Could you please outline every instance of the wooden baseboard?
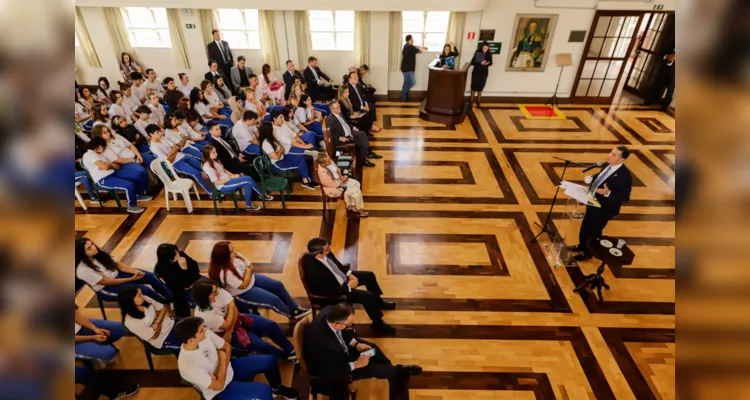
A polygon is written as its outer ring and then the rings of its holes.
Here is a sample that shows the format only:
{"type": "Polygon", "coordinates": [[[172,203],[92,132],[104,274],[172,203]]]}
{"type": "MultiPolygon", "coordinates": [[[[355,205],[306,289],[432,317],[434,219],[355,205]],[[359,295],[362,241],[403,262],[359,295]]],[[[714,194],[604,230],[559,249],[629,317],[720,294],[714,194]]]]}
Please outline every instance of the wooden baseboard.
{"type": "MultiPolygon", "coordinates": [[[[532,104],[542,104],[547,101],[550,97],[516,97],[494,96],[483,96],[481,98],[481,103],[518,103],[523,104],[527,103],[532,104]]],[[[375,95],[376,101],[396,101],[400,100],[401,92],[396,90],[390,90],[387,95],[381,94],[375,95]]],[[[421,101],[425,99],[427,91],[421,90],[419,91],[410,91],[409,97],[408,101],[421,101]]],[[[569,97],[558,97],[558,104],[568,104],[573,103],[569,97]]],[[[469,100],[471,96],[465,96],[465,102],[469,100]]]]}

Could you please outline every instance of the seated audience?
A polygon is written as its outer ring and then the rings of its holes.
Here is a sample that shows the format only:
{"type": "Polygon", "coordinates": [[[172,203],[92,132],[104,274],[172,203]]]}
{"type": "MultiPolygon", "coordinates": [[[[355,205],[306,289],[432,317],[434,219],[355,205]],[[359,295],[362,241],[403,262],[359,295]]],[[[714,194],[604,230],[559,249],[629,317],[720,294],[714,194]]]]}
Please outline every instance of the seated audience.
{"type": "Polygon", "coordinates": [[[283,107],[284,125],[307,144],[312,144],[314,148],[318,149],[318,142],[323,139],[322,136],[318,138],[315,132],[311,131],[296,118],[294,105],[289,104],[283,107]]]}
{"type": "Polygon", "coordinates": [[[260,102],[265,105],[270,103],[270,96],[267,94],[265,94],[260,86],[260,82],[258,77],[254,74],[249,75],[249,87],[247,88],[253,89],[255,94],[255,98],[260,102]]]}
{"type": "Polygon", "coordinates": [[[190,317],[190,303],[194,303],[190,290],[191,290],[196,281],[202,278],[198,263],[184,252],[179,250],[176,245],[169,243],[164,243],[159,245],[156,252],[157,256],[157,260],[154,270],[154,274],[164,281],[167,286],[173,294],[173,302],[175,314],[180,318],[190,317]]]}
{"type": "Polygon", "coordinates": [[[452,68],[445,59],[453,57],[455,63],[455,58],[459,56],[459,53],[453,42],[444,45],[443,50],[439,56],[439,60],[436,64],[435,67],[446,69],[455,69],[455,64],[452,68]]]}
{"type": "Polygon", "coordinates": [[[212,82],[207,80],[201,81],[201,89],[203,92],[203,96],[211,110],[215,114],[220,114],[229,117],[231,114],[231,110],[228,105],[224,103],[219,95],[212,82]]]}
{"type": "Polygon", "coordinates": [[[131,122],[138,120],[137,109],[141,104],[139,100],[133,95],[132,85],[126,83],[120,85],[120,91],[122,95],[123,99],[122,104],[123,108],[131,115],[131,122]]]}
{"type": "MultiPolygon", "coordinates": [[[[173,124],[171,124],[191,139],[199,149],[208,143],[207,139],[208,135],[206,127],[197,122],[191,125],[188,121],[188,119],[184,113],[180,110],[190,111],[190,103],[188,99],[182,98],[181,105],[177,106],[179,110],[172,114],[173,124]]],[[[198,114],[194,112],[194,116],[198,116],[198,114]]]]}
{"type": "Polygon", "coordinates": [[[204,75],[204,79],[214,83],[218,78],[221,78],[226,81],[229,79],[225,76],[224,72],[220,70],[217,61],[213,60],[209,60],[208,65],[210,70],[204,75]]]}
{"type": "Polygon", "coordinates": [[[323,187],[324,192],[330,197],[340,197],[343,193],[347,209],[355,213],[360,217],[364,218],[370,215],[362,209],[364,209],[361,187],[360,183],[354,179],[342,174],[337,165],[332,161],[327,152],[320,152],[317,157],[318,167],[318,180],[323,187]]]}
{"type": "Polygon", "coordinates": [[[93,107],[89,105],[85,105],[81,100],[81,96],[79,92],[75,90],[75,100],[74,105],[75,121],[81,124],[85,129],[90,130],[93,125],[93,121],[91,120],[93,107]]]}
{"type": "Polygon", "coordinates": [[[294,157],[296,156],[285,157],[285,153],[283,145],[275,138],[274,131],[274,125],[269,122],[262,122],[259,128],[259,140],[263,151],[269,158],[271,162],[271,167],[277,172],[293,170],[298,170],[302,179],[302,187],[311,190],[315,190],[319,185],[313,181],[304,157],[294,157]]]}
{"type": "Polygon", "coordinates": [[[299,396],[296,391],[281,384],[281,376],[275,356],[266,355],[238,357],[232,358],[232,348],[227,342],[206,328],[203,319],[196,317],[188,317],[180,321],[175,328],[176,335],[182,344],[178,360],[178,369],[182,378],[200,391],[203,399],[210,400],[215,398],[225,400],[244,400],[248,399],[271,400],[276,396],[291,400],[296,400],[299,396]],[[252,382],[254,376],[263,372],[268,383],[252,382]]]}
{"type": "MultiPolygon", "coordinates": [[[[181,149],[189,139],[185,136],[179,143],[172,143],[164,138],[164,129],[154,124],[150,124],[146,129],[147,133],[151,136],[150,149],[155,156],[164,161],[170,162],[175,170],[191,177],[210,195],[212,192],[210,187],[202,177],[201,172],[202,167],[199,159],[191,157],[185,156],[181,149]]],[[[165,116],[165,124],[169,118],[165,116]]]]}
{"type": "Polygon", "coordinates": [[[295,76],[291,87],[290,92],[288,99],[296,99],[299,103],[300,97],[306,94],[306,92],[304,88],[304,84],[302,83],[303,79],[295,76]]]}
{"type": "Polygon", "coordinates": [[[116,116],[112,118],[113,132],[121,136],[126,140],[134,145],[142,157],[144,167],[149,168],[151,163],[156,157],[151,152],[149,145],[150,138],[146,132],[141,133],[134,125],[128,124],[124,117],[116,116]]]}
{"type": "Polygon", "coordinates": [[[196,306],[194,315],[203,319],[206,327],[211,331],[223,337],[225,341],[230,343],[236,348],[241,348],[256,353],[269,355],[290,361],[297,361],[295,349],[277,323],[258,315],[239,313],[231,294],[218,286],[217,282],[209,280],[202,280],[194,285],[192,291],[196,306]],[[278,348],[263,340],[262,337],[268,337],[278,348]]]}
{"type": "Polygon", "coordinates": [[[253,73],[252,69],[248,66],[246,66],[246,58],[243,56],[237,56],[237,65],[233,66],[230,70],[231,85],[236,93],[243,88],[250,86],[250,77],[253,73]]]}
{"type": "Polygon", "coordinates": [[[254,268],[250,261],[241,254],[235,251],[234,245],[226,240],[215,244],[211,254],[209,266],[209,277],[216,282],[221,282],[223,288],[234,296],[236,300],[248,307],[269,307],[277,313],[289,318],[300,319],[311,313],[310,309],[303,308],[297,304],[280,281],[255,273],[254,268]]]}
{"type": "Polygon", "coordinates": [[[233,174],[240,174],[257,179],[261,179],[250,162],[249,158],[244,155],[239,148],[234,147],[235,143],[222,137],[221,127],[213,122],[209,122],[209,138],[208,142],[213,146],[217,153],[218,158],[226,169],[233,174]]]}
{"type": "Polygon", "coordinates": [[[94,108],[99,102],[96,98],[91,91],[90,87],[82,87],[79,92],[80,92],[80,96],[79,103],[85,107],[89,107],[87,111],[91,112],[94,108]]]}
{"type": "Polygon", "coordinates": [[[123,383],[113,380],[108,374],[104,374],[93,368],[86,366],[82,366],[76,365],[74,373],[74,383],[84,385],[94,390],[99,394],[103,395],[110,400],[118,400],[135,395],[139,390],[139,385],[130,383],[123,383]]]}
{"type": "Polygon", "coordinates": [[[137,287],[129,287],[122,290],[118,296],[118,301],[121,311],[124,325],[127,329],[141,340],[148,343],[155,348],[179,351],[181,343],[176,338],[174,332],[175,320],[169,311],[169,307],[159,303],[144,295],[141,289],[137,287]]]}
{"type": "Polygon", "coordinates": [[[165,92],[165,90],[161,82],[157,79],[157,75],[153,69],[149,68],[150,69],[146,69],[146,75],[147,79],[144,83],[144,86],[147,92],[152,91],[161,99],[165,92]]]}
{"type": "Polygon", "coordinates": [[[92,120],[94,121],[92,127],[98,125],[103,125],[111,128],[111,123],[109,115],[109,112],[107,108],[107,104],[103,103],[96,103],[96,104],[92,112],[92,120]]]}
{"type": "Polygon", "coordinates": [[[375,96],[376,89],[369,84],[365,83],[364,79],[369,73],[369,66],[366,64],[362,64],[358,70],[359,81],[360,85],[363,89],[367,97],[367,100],[369,103],[374,105],[376,103],[375,96]]]}
{"type": "Polygon", "coordinates": [[[290,60],[286,60],[286,67],[287,69],[282,76],[285,87],[285,98],[289,99],[291,92],[292,86],[298,78],[303,93],[305,89],[305,81],[303,75],[300,71],[295,69],[294,61],[290,60]]]}
{"type": "Polygon", "coordinates": [[[214,89],[220,97],[221,101],[226,102],[232,97],[232,92],[228,85],[226,84],[227,80],[223,77],[219,77],[214,81],[214,89]]]}
{"type": "Polygon", "coordinates": [[[253,155],[260,155],[260,143],[258,140],[258,130],[257,126],[258,122],[258,115],[252,111],[245,111],[241,120],[235,124],[232,130],[232,134],[242,152],[253,155]]]}
{"type": "Polygon", "coordinates": [[[355,109],[349,97],[350,93],[348,86],[342,86],[339,88],[337,100],[340,106],[341,114],[347,122],[351,124],[364,133],[369,137],[375,136],[368,131],[371,126],[371,119],[368,112],[355,109]]]}
{"type": "MultiPolygon", "coordinates": [[[[204,125],[209,122],[212,122],[229,127],[233,126],[232,122],[227,116],[214,111],[211,107],[209,101],[205,99],[202,89],[194,88],[190,95],[190,103],[188,104],[188,108],[192,108],[193,111],[201,116],[204,125]]],[[[190,123],[189,117],[188,122],[190,123]]]]}
{"type": "Polygon", "coordinates": [[[342,116],[339,102],[335,101],[330,101],[329,106],[331,114],[327,119],[327,126],[330,130],[331,134],[332,144],[336,146],[347,143],[354,142],[358,156],[362,161],[363,165],[370,167],[375,165],[368,159],[378,159],[383,157],[373,152],[370,146],[369,141],[365,133],[356,129],[347,122],[342,116]]]}
{"type": "MultiPolygon", "coordinates": [[[[271,117],[273,125],[274,136],[277,140],[284,148],[284,156],[298,156],[300,157],[307,156],[306,150],[313,150],[314,146],[310,143],[306,143],[303,139],[292,131],[286,124],[285,112],[288,116],[288,112],[277,110],[271,111],[271,117]]],[[[312,136],[314,142],[314,134],[312,136]]]]}
{"type": "Polygon", "coordinates": [[[122,173],[128,172],[127,176],[137,180],[142,184],[148,186],[148,173],[146,168],[143,164],[143,158],[136,146],[118,133],[113,133],[107,126],[99,125],[92,132],[92,137],[105,139],[106,145],[106,149],[102,154],[108,162],[120,164],[122,173]]]}
{"type": "Polygon", "coordinates": [[[368,102],[367,97],[364,91],[362,91],[356,70],[349,73],[347,86],[349,91],[348,97],[353,110],[366,115],[363,117],[370,124],[366,127],[374,132],[380,132],[382,129],[376,126],[375,123],[377,117],[375,105],[368,102]]]}
{"type": "Polygon", "coordinates": [[[318,66],[318,62],[316,58],[312,56],[308,58],[308,65],[304,72],[304,78],[307,84],[309,94],[311,95],[314,101],[327,101],[333,99],[335,95],[334,83],[327,75],[322,72],[318,66]]]}
{"type": "Polygon", "coordinates": [[[89,285],[99,296],[103,296],[109,301],[115,301],[118,294],[129,287],[137,288],[154,300],[166,305],[172,301],[173,295],[163,282],[154,276],[153,273],[133,268],[120,262],[94,244],[90,239],[84,237],[75,239],[75,253],[76,277],[89,285]]]}
{"type": "Polygon", "coordinates": [[[186,129],[186,132],[192,135],[192,131],[201,132],[205,132],[205,122],[200,114],[195,110],[193,106],[193,102],[187,97],[180,98],[177,108],[177,112],[180,112],[184,116],[183,120],[187,123],[188,127],[193,129],[186,129]]]}
{"type": "Polygon", "coordinates": [[[163,122],[164,116],[166,115],[166,111],[160,101],[160,98],[158,94],[154,92],[150,92],[147,96],[148,100],[148,104],[147,105],[151,111],[149,123],[150,122],[161,126],[163,122]]]}
{"type": "Polygon", "coordinates": [[[127,110],[123,105],[123,96],[121,92],[117,90],[110,91],[111,106],[109,107],[108,114],[112,117],[118,115],[124,117],[129,124],[133,122],[132,113],[127,110]]]}
{"type": "Polygon", "coordinates": [[[389,394],[391,399],[409,398],[407,383],[411,376],[418,375],[423,371],[419,365],[393,365],[378,346],[370,342],[357,338],[347,329],[353,322],[352,308],[348,305],[342,303],[325,307],[313,320],[307,330],[304,339],[305,358],[310,374],[324,379],[318,381],[322,389],[331,394],[330,400],[340,400],[348,398],[347,384],[351,381],[374,378],[389,380],[389,394]],[[372,349],[376,350],[373,355],[361,354],[372,349]]]}
{"type": "Polygon", "coordinates": [[[121,61],[119,65],[120,74],[125,82],[130,82],[131,77],[130,76],[131,73],[136,72],[143,73],[142,69],[136,61],[126,52],[121,52],[121,61]]]}
{"type": "Polygon", "coordinates": [[[244,107],[247,110],[254,111],[260,116],[266,115],[267,107],[260,101],[259,101],[256,95],[257,92],[255,88],[247,87],[242,90],[245,96],[244,107]]]}
{"type": "Polygon", "coordinates": [[[140,174],[131,169],[126,169],[120,166],[120,164],[107,160],[103,154],[107,148],[107,143],[104,139],[100,138],[93,138],[87,145],[88,150],[84,155],[82,159],[84,167],[89,173],[94,183],[105,189],[117,190],[121,190],[125,191],[128,212],[133,213],[142,213],[146,209],[137,205],[137,201],[148,201],[153,200],[151,196],[146,195],[148,188],[148,178],[144,181],[140,174]]]}
{"type": "Polygon", "coordinates": [[[124,336],[125,331],[121,323],[107,320],[89,319],[79,312],[78,307],[76,307],[75,314],[75,349],[76,359],[87,359],[100,360],[106,363],[113,361],[117,353],[117,349],[111,345],[124,336]]]}
{"type": "Polygon", "coordinates": [[[281,105],[285,105],[285,85],[274,76],[271,74],[271,68],[269,64],[263,64],[262,69],[262,74],[258,76],[260,89],[264,95],[268,95],[272,103],[281,105]]]}
{"type": "MultiPolygon", "coordinates": [[[[187,155],[198,160],[201,160],[201,150],[204,145],[197,143],[191,139],[190,134],[193,131],[186,132],[181,125],[181,120],[176,114],[166,114],[163,124],[165,129],[164,136],[167,141],[170,145],[178,145],[181,151],[187,155]]],[[[180,112],[179,117],[184,117],[180,112]]]]}
{"type": "Polygon", "coordinates": [[[112,91],[108,79],[105,77],[99,77],[97,84],[98,87],[96,93],[96,97],[99,102],[102,102],[107,104],[111,104],[110,94],[112,91]]]}
{"type": "MultiPolygon", "coordinates": [[[[262,193],[251,177],[247,176],[241,176],[237,174],[230,174],[218,159],[217,151],[213,146],[208,145],[203,148],[202,170],[220,193],[232,193],[238,188],[242,188],[245,196],[245,209],[248,211],[258,211],[262,207],[252,204],[252,195],[253,191],[257,192],[260,197],[262,193]]],[[[272,200],[272,196],[266,196],[268,200],[272,200]]]]}
{"type": "Polygon", "coordinates": [[[232,112],[230,118],[235,125],[242,119],[245,111],[245,102],[246,96],[244,90],[240,90],[235,97],[234,95],[227,100],[231,108],[232,112]]]}
{"type": "Polygon", "coordinates": [[[81,182],[89,196],[90,200],[93,204],[99,204],[101,201],[96,190],[94,188],[93,183],[90,178],[88,172],[83,169],[80,164],[83,156],[87,150],[87,143],[91,140],[90,137],[85,134],[80,126],[76,126],[75,130],[74,143],[75,165],[75,171],[74,178],[75,182],[81,182]]]}
{"type": "Polygon", "coordinates": [[[177,90],[174,79],[170,77],[166,77],[163,82],[167,87],[163,96],[164,101],[166,102],[169,108],[170,112],[175,111],[181,98],[185,97],[181,91],[177,90]]]}
{"type": "Polygon", "coordinates": [[[147,90],[144,84],[144,78],[142,74],[138,72],[133,72],[135,73],[131,73],[132,89],[131,87],[132,93],[134,98],[138,100],[139,104],[143,104],[146,99],[146,94],[147,90]]]}
{"type": "Polygon", "coordinates": [[[178,77],[181,83],[177,86],[177,90],[182,93],[183,97],[189,97],[191,92],[195,87],[190,81],[189,76],[185,73],[178,73],[178,77]]]}
{"type": "Polygon", "coordinates": [[[294,113],[297,120],[309,130],[315,132],[317,140],[323,140],[323,128],[322,128],[324,119],[322,113],[313,107],[312,98],[304,93],[300,99],[300,101],[294,113]]]}

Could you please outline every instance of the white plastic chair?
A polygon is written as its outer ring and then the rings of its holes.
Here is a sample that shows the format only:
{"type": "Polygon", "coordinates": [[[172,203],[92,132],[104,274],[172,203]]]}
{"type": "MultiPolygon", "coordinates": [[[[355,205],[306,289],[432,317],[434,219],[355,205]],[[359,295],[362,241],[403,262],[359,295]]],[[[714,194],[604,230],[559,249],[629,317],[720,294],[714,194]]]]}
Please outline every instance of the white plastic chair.
{"type": "Polygon", "coordinates": [[[87,210],[87,207],[78,189],[78,186],[84,184],[81,182],[76,180],[75,185],[75,196],[78,201],[83,209],[83,210],[87,210]]]}
{"type": "Polygon", "coordinates": [[[179,177],[170,162],[164,162],[162,165],[162,160],[156,159],[150,164],[150,168],[163,184],[166,192],[165,194],[166,206],[167,210],[170,210],[169,203],[169,195],[172,194],[175,201],[178,200],[177,195],[178,193],[182,195],[185,201],[187,210],[190,214],[193,210],[192,203],[189,194],[191,188],[193,188],[198,199],[200,199],[200,197],[198,189],[194,182],[190,179],[179,177]],[[172,175],[176,178],[174,181],[169,177],[168,173],[164,170],[163,165],[166,165],[172,175]]]}

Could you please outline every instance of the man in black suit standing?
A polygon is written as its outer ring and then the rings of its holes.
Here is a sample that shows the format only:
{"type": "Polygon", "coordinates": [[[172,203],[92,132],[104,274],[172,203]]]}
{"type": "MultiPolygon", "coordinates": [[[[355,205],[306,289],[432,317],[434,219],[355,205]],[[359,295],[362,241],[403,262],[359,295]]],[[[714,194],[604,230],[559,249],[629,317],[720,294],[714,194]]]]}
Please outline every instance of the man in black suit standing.
{"type": "Polygon", "coordinates": [[[353,271],[349,265],[342,265],[333,254],[328,240],[320,238],[314,238],[309,241],[307,246],[308,252],[304,257],[303,268],[305,279],[312,294],[331,297],[346,296],[347,302],[351,304],[362,304],[371,320],[374,329],[389,334],[395,334],[395,328],[383,321],[383,314],[381,310],[394,310],[396,306],[393,302],[386,301],[381,298],[383,293],[379,286],[375,274],[370,271],[353,271]],[[364,284],[366,290],[356,289],[364,284]]]}
{"type": "Polygon", "coordinates": [[[304,71],[304,77],[307,84],[310,95],[314,101],[328,101],[335,98],[336,95],[334,87],[334,82],[324,73],[317,67],[318,60],[312,56],[308,58],[308,65],[304,71]]]}
{"type": "Polygon", "coordinates": [[[313,320],[307,330],[303,339],[305,360],[311,375],[327,378],[321,383],[327,387],[323,390],[331,395],[330,400],[348,399],[346,387],[350,381],[375,378],[388,380],[390,400],[409,399],[407,383],[410,377],[422,373],[422,368],[417,365],[393,365],[377,345],[355,337],[345,329],[353,323],[353,316],[350,306],[344,303],[325,307],[313,320]],[[371,356],[363,353],[374,349],[375,354],[371,356]]]}
{"type": "Polygon", "coordinates": [[[303,75],[300,71],[295,69],[294,61],[288,59],[286,62],[287,71],[285,71],[283,75],[283,79],[285,86],[285,98],[288,99],[291,92],[291,89],[295,78],[299,78],[303,86],[303,90],[307,91],[306,90],[306,81],[303,75]]]}
{"type": "MultiPolygon", "coordinates": [[[[237,148],[236,143],[232,140],[223,139],[220,125],[212,121],[206,124],[209,134],[206,138],[212,146],[216,149],[219,160],[228,171],[235,174],[243,174],[251,177],[256,181],[260,179],[256,171],[248,158],[237,148]]],[[[231,137],[231,135],[226,136],[231,137]]]]}
{"type": "Polygon", "coordinates": [[[209,81],[215,85],[217,77],[223,78],[224,83],[228,85],[230,82],[224,72],[219,69],[218,62],[215,60],[210,60],[208,64],[210,68],[209,72],[204,75],[204,78],[209,81]]]}
{"type": "Polygon", "coordinates": [[[219,68],[224,74],[224,78],[225,84],[232,84],[225,78],[230,76],[230,70],[233,65],[233,57],[231,49],[230,49],[227,41],[221,39],[221,31],[214,29],[212,32],[214,40],[207,45],[208,57],[209,60],[216,60],[219,68]]]}
{"type": "Polygon", "coordinates": [[[327,126],[330,129],[332,141],[334,146],[354,142],[356,150],[364,166],[371,167],[376,166],[368,159],[379,159],[383,157],[373,152],[370,146],[368,138],[366,133],[356,129],[341,117],[341,105],[335,100],[329,102],[329,108],[331,113],[326,120],[327,126]]]}
{"type": "Polygon", "coordinates": [[[585,245],[590,238],[598,238],[602,236],[603,230],[609,221],[619,213],[622,204],[630,200],[632,185],[632,174],[624,163],[630,154],[629,149],[625,146],[618,146],[608,154],[607,163],[598,173],[591,177],[587,177],[587,183],[591,182],[589,193],[595,196],[601,207],[587,206],[585,215],[579,233],[579,244],[570,248],[571,251],[582,252],[573,258],[578,261],[589,260],[592,256],[585,245]]]}
{"type": "Polygon", "coordinates": [[[661,110],[666,111],[670,105],[673,99],[675,87],[675,52],[673,49],[661,60],[658,73],[657,74],[655,80],[644,105],[650,105],[658,101],[660,102],[661,110]],[[666,94],[662,99],[661,97],[664,92],[665,85],[667,89],[666,94]]]}

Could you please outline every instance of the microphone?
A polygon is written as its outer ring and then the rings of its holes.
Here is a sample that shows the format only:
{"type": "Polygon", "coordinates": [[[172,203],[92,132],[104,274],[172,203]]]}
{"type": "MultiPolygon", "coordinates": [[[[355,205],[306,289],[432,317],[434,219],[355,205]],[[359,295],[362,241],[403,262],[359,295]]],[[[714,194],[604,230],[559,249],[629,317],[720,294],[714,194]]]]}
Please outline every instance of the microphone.
{"type": "Polygon", "coordinates": [[[601,166],[605,163],[601,162],[596,162],[596,163],[589,166],[583,169],[582,172],[588,172],[588,171],[601,166]]]}

